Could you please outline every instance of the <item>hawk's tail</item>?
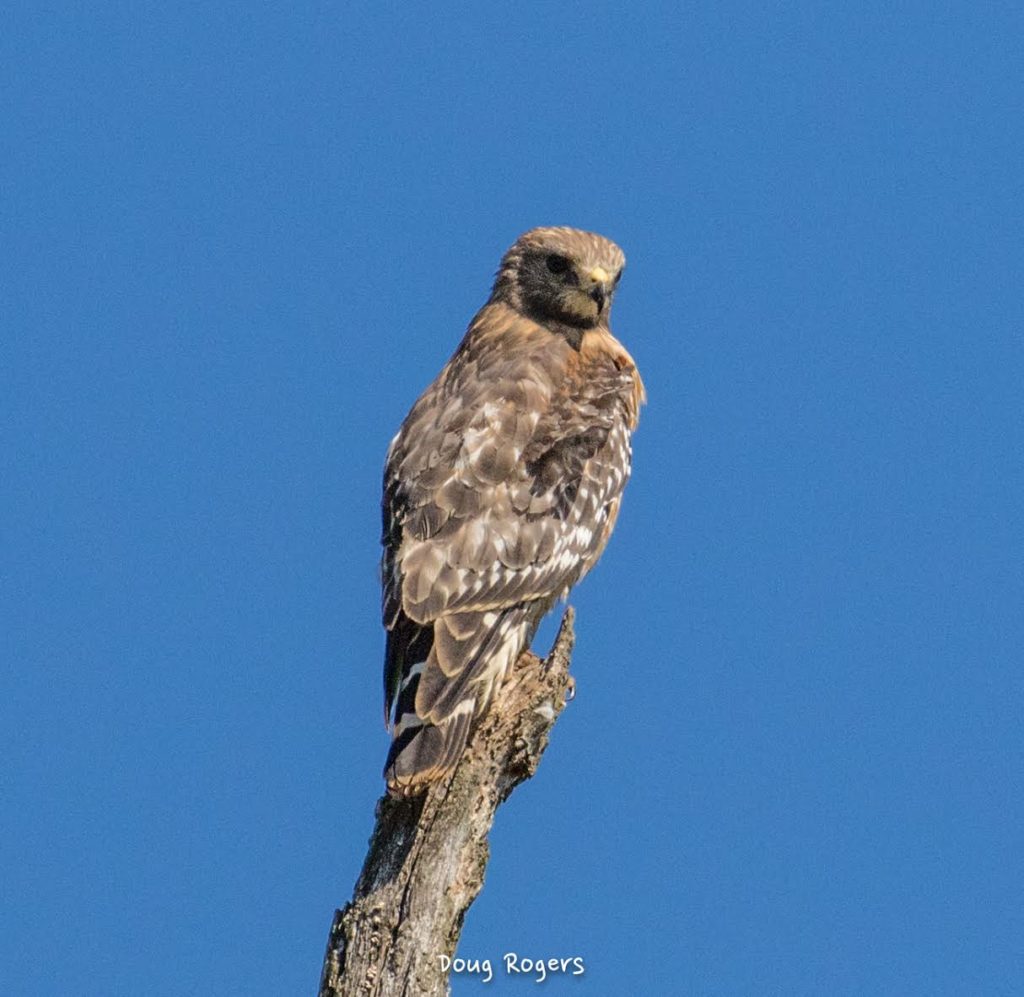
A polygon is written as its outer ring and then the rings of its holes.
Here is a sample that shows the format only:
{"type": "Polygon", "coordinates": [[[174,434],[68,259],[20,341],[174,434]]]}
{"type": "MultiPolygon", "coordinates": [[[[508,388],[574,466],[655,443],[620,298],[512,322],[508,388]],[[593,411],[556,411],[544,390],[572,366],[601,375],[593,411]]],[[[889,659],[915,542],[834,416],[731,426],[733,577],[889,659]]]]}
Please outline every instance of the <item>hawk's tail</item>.
{"type": "Polygon", "coordinates": [[[394,796],[411,796],[420,793],[449,774],[457,764],[464,750],[471,728],[473,716],[471,708],[437,725],[421,721],[413,722],[403,730],[397,730],[389,751],[384,773],[389,793],[394,796]]]}
{"type": "Polygon", "coordinates": [[[494,692],[522,650],[527,637],[527,612],[519,606],[499,611],[450,614],[433,622],[434,642],[424,662],[414,665],[402,679],[395,709],[396,725],[384,772],[390,794],[396,796],[416,795],[449,774],[456,766],[464,750],[476,717],[485,712],[494,692]]]}

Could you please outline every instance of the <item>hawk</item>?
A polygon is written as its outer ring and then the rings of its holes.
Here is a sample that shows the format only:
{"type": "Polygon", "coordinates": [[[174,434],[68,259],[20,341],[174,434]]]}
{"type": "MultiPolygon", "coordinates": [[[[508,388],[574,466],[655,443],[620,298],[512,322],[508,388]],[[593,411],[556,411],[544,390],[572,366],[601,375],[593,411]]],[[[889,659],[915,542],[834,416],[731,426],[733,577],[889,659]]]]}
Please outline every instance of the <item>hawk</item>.
{"type": "Polygon", "coordinates": [[[631,435],[646,395],[634,361],[609,330],[609,311],[626,259],[618,246],[598,234],[557,227],[533,229],[520,237],[502,258],[490,297],[474,318],[454,355],[412,408],[388,449],[383,486],[382,612],[387,637],[384,669],[385,723],[394,733],[384,772],[391,795],[415,795],[450,772],[459,760],[475,720],[482,715],[544,615],[598,560],[611,534],[631,465],[631,435]]]}

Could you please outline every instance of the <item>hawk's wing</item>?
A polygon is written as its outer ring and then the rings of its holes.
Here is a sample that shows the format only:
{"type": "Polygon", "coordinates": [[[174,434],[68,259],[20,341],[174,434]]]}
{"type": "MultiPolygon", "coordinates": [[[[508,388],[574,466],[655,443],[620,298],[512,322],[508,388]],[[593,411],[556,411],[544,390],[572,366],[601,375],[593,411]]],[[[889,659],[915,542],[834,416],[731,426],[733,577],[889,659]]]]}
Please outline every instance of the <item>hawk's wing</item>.
{"type": "MultiPolygon", "coordinates": [[[[634,389],[634,373],[609,362],[582,383],[552,357],[552,350],[570,348],[549,337],[540,348],[512,357],[498,350],[460,353],[415,406],[389,450],[384,487],[383,616],[389,632],[385,679],[387,709],[412,661],[422,659],[430,626],[453,644],[444,667],[447,703],[453,700],[451,679],[481,654],[480,646],[456,646],[474,629],[470,618],[479,614],[491,616],[518,604],[561,596],[591,566],[605,544],[629,470],[629,414],[624,400],[634,389]]],[[[426,704],[425,689],[438,683],[421,680],[417,712],[426,704]]]]}

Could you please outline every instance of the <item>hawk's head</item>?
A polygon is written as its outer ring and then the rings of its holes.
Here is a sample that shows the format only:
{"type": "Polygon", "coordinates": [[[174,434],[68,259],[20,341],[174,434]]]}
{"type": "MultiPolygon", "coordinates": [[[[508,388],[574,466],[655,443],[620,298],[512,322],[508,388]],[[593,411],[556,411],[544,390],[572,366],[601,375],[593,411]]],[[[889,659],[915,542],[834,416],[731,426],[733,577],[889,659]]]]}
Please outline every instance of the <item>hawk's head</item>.
{"type": "Polygon", "coordinates": [[[521,236],[503,257],[491,296],[491,301],[501,301],[543,324],[554,321],[580,330],[607,324],[612,298],[625,264],[625,255],[616,244],[597,234],[564,227],[549,227],[530,230],[521,236]]]}

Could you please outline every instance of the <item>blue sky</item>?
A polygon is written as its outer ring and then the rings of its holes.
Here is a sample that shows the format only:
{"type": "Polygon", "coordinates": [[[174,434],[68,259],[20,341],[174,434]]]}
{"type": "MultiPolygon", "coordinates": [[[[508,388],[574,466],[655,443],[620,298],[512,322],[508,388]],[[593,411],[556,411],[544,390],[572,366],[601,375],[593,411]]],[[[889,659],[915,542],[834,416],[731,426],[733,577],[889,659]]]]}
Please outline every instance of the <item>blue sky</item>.
{"type": "MultiPolygon", "coordinates": [[[[534,224],[569,224],[609,234],[630,257],[613,324],[640,364],[650,396],[636,440],[634,476],[610,550],[578,592],[577,698],[560,720],[540,773],[499,812],[485,889],[467,917],[461,956],[583,957],[583,977],[548,979],[543,992],[732,994],[1011,993],[1024,973],[1022,714],[1024,434],[1022,430],[1022,20],[1012,4],[720,4],[216,4],[15,4],[1,33],[0,390],[2,586],[0,991],[6,994],[284,995],[313,992],[332,911],[348,898],[366,848],[387,740],[381,726],[377,558],[379,479],[386,446],[406,410],[457,344],[507,244],[534,224]]],[[[534,983],[500,974],[490,985],[456,979],[454,994],[530,992],[534,983]]]]}

